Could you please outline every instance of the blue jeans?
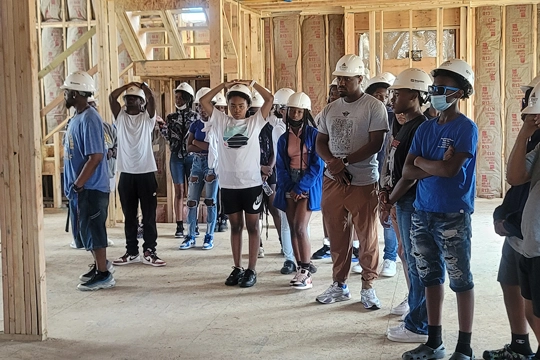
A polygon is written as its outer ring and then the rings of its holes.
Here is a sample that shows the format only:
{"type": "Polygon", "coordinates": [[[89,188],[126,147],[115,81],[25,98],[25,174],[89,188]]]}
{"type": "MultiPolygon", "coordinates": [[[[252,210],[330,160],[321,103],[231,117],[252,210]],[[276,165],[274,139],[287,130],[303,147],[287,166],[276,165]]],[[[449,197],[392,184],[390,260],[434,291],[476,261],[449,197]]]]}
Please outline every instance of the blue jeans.
{"type": "Polygon", "coordinates": [[[207,154],[194,154],[188,186],[188,236],[195,237],[195,233],[197,221],[197,206],[201,196],[203,188],[205,189],[205,202],[207,210],[207,227],[206,234],[213,236],[217,218],[217,199],[218,185],[217,176],[213,171],[208,169],[208,158],[207,154]],[[206,177],[212,174],[215,178],[211,181],[207,181],[206,177]]]}
{"type": "MultiPolygon", "coordinates": [[[[280,234],[282,242],[282,247],[285,259],[292,261],[296,263],[294,252],[293,250],[290,229],[286,214],[283,210],[278,210],[280,215],[281,221],[281,229],[280,234]]],[[[307,229],[308,239],[310,236],[310,226],[308,223],[307,229]]]]}
{"type": "Polygon", "coordinates": [[[170,160],[170,169],[172,178],[174,184],[184,184],[186,178],[189,178],[193,162],[193,155],[189,155],[184,158],[179,158],[177,153],[171,153],[170,160]]]}
{"type": "Polygon", "coordinates": [[[428,324],[426,302],[425,293],[425,289],[419,277],[417,269],[416,260],[412,252],[412,246],[410,237],[411,225],[411,217],[415,210],[413,206],[415,195],[406,195],[396,202],[396,209],[397,221],[408,269],[408,274],[410,285],[408,296],[408,302],[410,309],[409,313],[404,320],[405,326],[408,330],[418,334],[427,334],[427,328],[428,324]]]}
{"type": "Polygon", "coordinates": [[[470,269],[471,247],[471,237],[472,233],[470,213],[435,213],[416,210],[412,217],[411,240],[419,276],[425,287],[440,285],[445,283],[445,270],[447,269],[450,282],[450,288],[455,292],[464,292],[470,290],[474,287],[473,279],[470,269]]]}
{"type": "Polygon", "coordinates": [[[384,244],[385,244],[383,252],[384,252],[383,259],[386,260],[397,261],[398,242],[396,234],[391,222],[390,216],[387,222],[390,226],[388,228],[384,228],[383,237],[384,235],[384,244]]]}
{"type": "Polygon", "coordinates": [[[85,189],[78,193],[78,204],[79,226],[80,236],[83,244],[86,250],[92,250],[104,248],[108,246],[106,227],[106,222],[108,214],[109,197],[109,193],[96,190],[85,189]]]}

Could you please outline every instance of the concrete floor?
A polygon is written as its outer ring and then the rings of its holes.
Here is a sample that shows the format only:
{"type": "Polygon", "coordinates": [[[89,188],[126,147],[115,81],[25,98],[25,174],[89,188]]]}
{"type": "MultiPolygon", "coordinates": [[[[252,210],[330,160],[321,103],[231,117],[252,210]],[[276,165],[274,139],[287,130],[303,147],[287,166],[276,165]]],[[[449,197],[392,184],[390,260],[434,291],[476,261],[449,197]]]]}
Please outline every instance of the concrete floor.
{"type": "MultiPolygon", "coordinates": [[[[417,345],[389,342],[384,335],[387,327],[397,325],[399,317],[389,315],[390,308],[403,300],[406,289],[400,265],[397,277],[378,280],[374,285],[384,308],[377,311],[368,311],[359,303],[361,282],[359,275],[353,274],[349,282],[353,297],[351,301],[330,305],[318,305],[314,298],[331,284],[331,263],[326,260],[318,261],[319,270],[314,277],[314,289],[303,291],[289,289],[288,282],[291,277],[279,274],[283,259],[279,254],[279,244],[272,228],[269,241],[265,243],[266,257],[258,261],[258,284],[251,289],[230,288],[223,284],[231,269],[232,262],[227,232],[217,234],[216,247],[211,251],[196,250],[176,251],[179,242],[170,235],[174,230],[174,224],[159,224],[159,255],[169,263],[164,269],[137,264],[116,269],[117,286],[113,289],[87,293],[76,290],[78,275],[85,271],[90,258],[86,252],[69,249],[70,235],[64,232],[65,211],[45,210],[45,230],[47,265],[48,321],[49,340],[41,343],[0,342],[0,359],[203,359],[335,359],[353,357],[363,360],[380,359],[401,359],[401,353],[417,345]]],[[[499,200],[477,200],[477,212],[473,215],[473,270],[476,286],[476,308],[473,347],[478,358],[483,350],[500,347],[509,341],[510,333],[496,276],[502,239],[492,229],[492,212],[499,200]]],[[[449,289],[446,294],[444,321],[444,338],[450,355],[457,340],[457,318],[455,296],[449,289]]],[[[109,250],[110,258],[123,255],[123,229],[121,224],[108,232],[117,245],[109,250]]],[[[320,247],[322,236],[321,218],[319,212],[313,216],[311,229],[313,249],[320,247]]]]}

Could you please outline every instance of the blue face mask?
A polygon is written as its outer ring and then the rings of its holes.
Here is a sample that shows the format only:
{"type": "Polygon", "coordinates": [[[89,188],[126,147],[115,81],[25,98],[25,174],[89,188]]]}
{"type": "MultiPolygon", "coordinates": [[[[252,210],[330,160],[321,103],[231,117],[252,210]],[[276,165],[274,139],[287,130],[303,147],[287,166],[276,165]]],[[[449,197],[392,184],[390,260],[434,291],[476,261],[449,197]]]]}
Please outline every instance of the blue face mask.
{"type": "Polygon", "coordinates": [[[455,101],[453,101],[449,103],[446,101],[447,97],[447,95],[431,95],[431,99],[430,101],[433,108],[440,112],[442,112],[446,110],[451,106],[453,105],[455,101]]]}

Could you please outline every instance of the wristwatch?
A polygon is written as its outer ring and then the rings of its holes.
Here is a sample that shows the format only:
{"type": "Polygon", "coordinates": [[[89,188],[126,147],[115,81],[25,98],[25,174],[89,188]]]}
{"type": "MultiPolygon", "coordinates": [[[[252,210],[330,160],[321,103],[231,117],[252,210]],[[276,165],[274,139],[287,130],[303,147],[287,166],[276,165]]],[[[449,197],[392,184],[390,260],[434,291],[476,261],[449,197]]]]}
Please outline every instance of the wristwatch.
{"type": "Polygon", "coordinates": [[[347,158],[348,157],[345,157],[341,159],[343,164],[346,166],[349,166],[349,162],[347,158]]]}

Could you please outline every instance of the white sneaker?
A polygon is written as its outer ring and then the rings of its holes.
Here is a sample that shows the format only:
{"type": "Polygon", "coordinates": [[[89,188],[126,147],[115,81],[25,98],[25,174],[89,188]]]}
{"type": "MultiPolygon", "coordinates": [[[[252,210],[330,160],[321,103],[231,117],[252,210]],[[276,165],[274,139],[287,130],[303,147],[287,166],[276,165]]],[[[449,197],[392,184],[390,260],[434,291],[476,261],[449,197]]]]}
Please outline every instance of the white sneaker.
{"type": "Polygon", "coordinates": [[[377,297],[374,289],[372,288],[370,289],[362,289],[361,292],[361,301],[365,308],[368,309],[377,310],[381,308],[381,304],[379,299],[377,297]]]}
{"type": "Polygon", "coordinates": [[[113,265],[116,265],[121,266],[130,264],[135,263],[139,263],[141,262],[141,258],[139,254],[135,255],[131,255],[126,252],[123,256],[117,259],[113,260],[113,265]]]}
{"type": "Polygon", "coordinates": [[[409,311],[408,311],[402,315],[401,316],[400,322],[401,321],[405,321],[406,316],[409,314],[409,311]]]}
{"type": "Polygon", "coordinates": [[[363,269],[360,264],[357,264],[352,267],[352,272],[360,274],[363,272],[363,269]]]}
{"type": "Polygon", "coordinates": [[[417,334],[405,328],[405,324],[401,324],[400,326],[389,328],[387,333],[387,337],[390,341],[408,343],[423,343],[427,342],[428,337],[427,335],[417,334]]]}
{"type": "Polygon", "coordinates": [[[397,271],[396,266],[396,262],[388,259],[385,259],[383,263],[381,273],[380,271],[380,276],[387,277],[392,277],[396,275],[397,271]]]}
{"type": "Polygon", "coordinates": [[[397,315],[401,315],[405,314],[409,312],[408,297],[406,297],[400,304],[396,306],[391,309],[390,314],[397,315]]]}
{"type": "Polygon", "coordinates": [[[114,246],[114,242],[112,240],[108,239],[107,238],[108,246],[114,246]]]}
{"type": "Polygon", "coordinates": [[[297,272],[296,272],[294,277],[290,280],[289,285],[289,286],[293,286],[298,280],[298,279],[301,275],[301,268],[299,267],[297,267],[297,272]]]}
{"type": "Polygon", "coordinates": [[[86,249],[83,247],[79,247],[81,248],[77,247],[77,244],[76,246],[75,241],[73,241],[70,243],[70,247],[73,249],[84,250],[86,249]]]}
{"type": "Polygon", "coordinates": [[[265,256],[264,249],[261,245],[261,247],[259,247],[258,256],[258,258],[264,258],[265,256]]]}
{"type": "Polygon", "coordinates": [[[347,285],[345,283],[342,288],[337,282],[334,282],[327,290],[318,296],[315,300],[322,304],[329,304],[342,301],[350,300],[351,296],[347,285]]]}

